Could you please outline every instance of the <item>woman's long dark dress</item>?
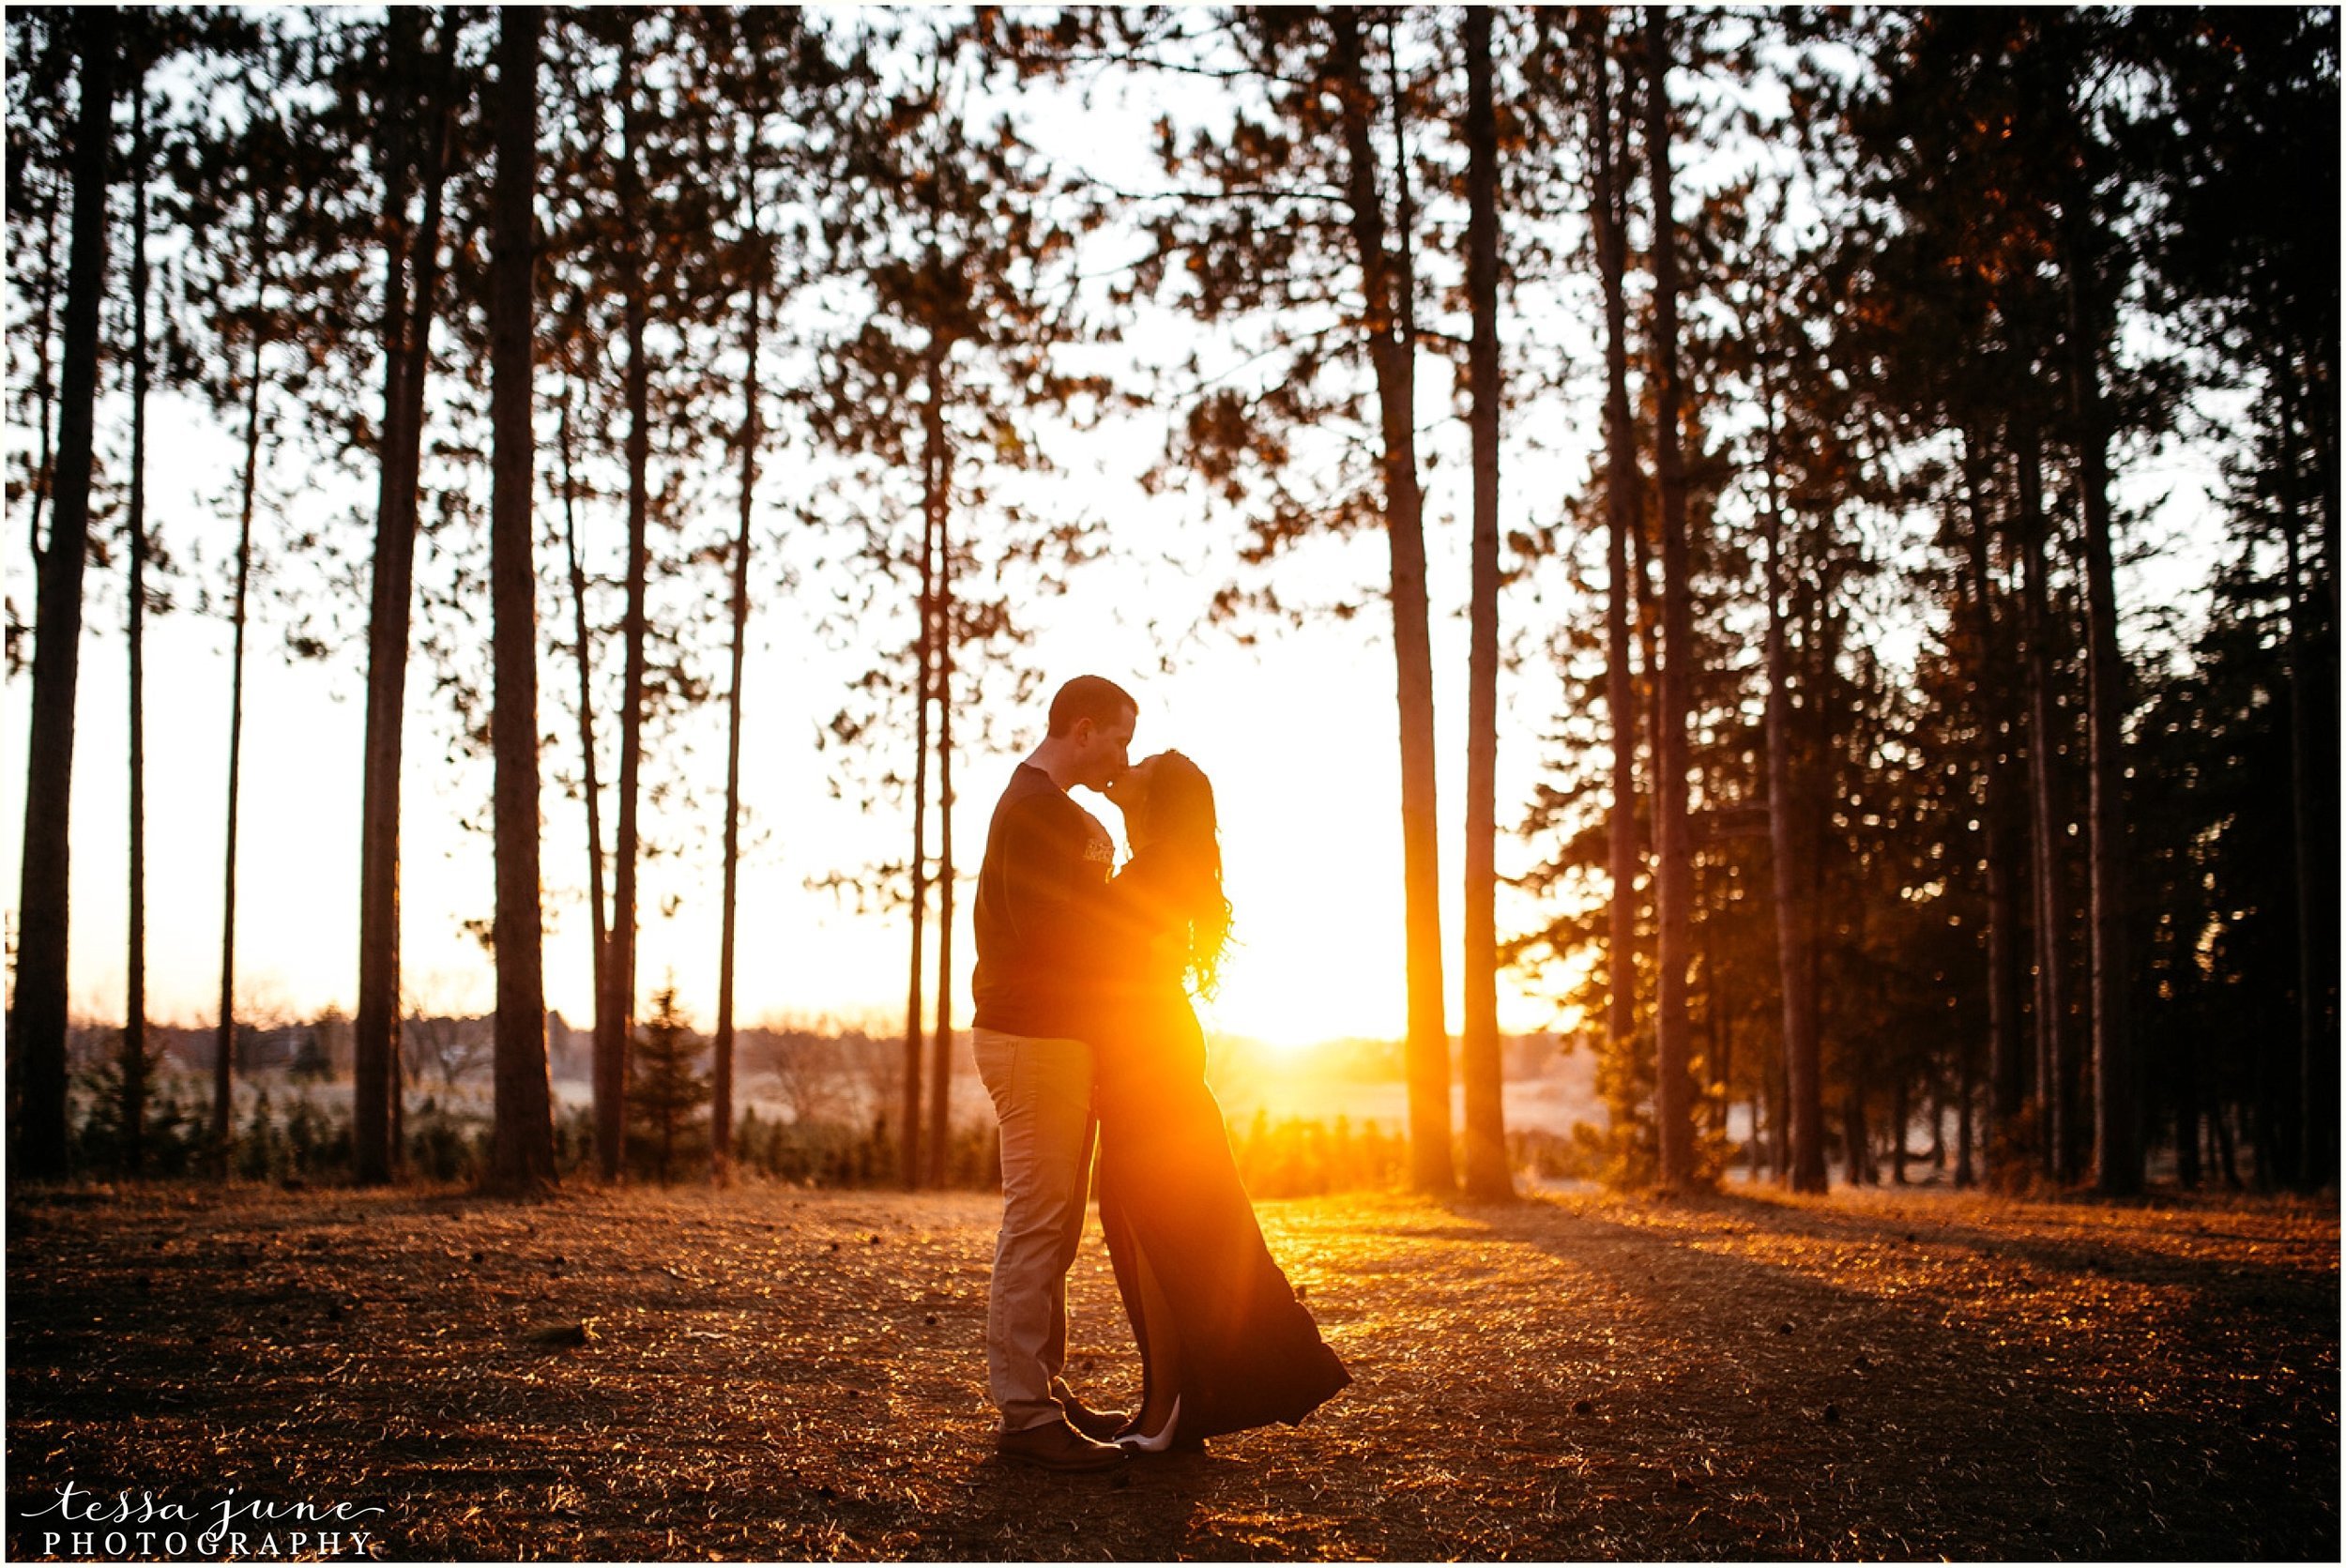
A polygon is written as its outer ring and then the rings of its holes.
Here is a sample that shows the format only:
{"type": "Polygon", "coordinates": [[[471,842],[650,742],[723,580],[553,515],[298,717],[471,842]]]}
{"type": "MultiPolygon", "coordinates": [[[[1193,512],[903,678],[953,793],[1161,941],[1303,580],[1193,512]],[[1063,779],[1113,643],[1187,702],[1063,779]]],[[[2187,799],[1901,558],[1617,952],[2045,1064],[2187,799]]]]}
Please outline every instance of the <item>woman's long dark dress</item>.
{"type": "Polygon", "coordinates": [[[1120,1291],[1146,1367],[1155,1336],[1173,1335],[1179,1351],[1179,1439],[1195,1439],[1275,1422],[1297,1423],[1351,1380],[1268,1251],[1231,1154],[1221,1109],[1203,1079],[1203,1035],[1183,985],[1181,962],[1151,937],[1170,928],[1157,889],[1161,864],[1143,850],[1116,880],[1113,890],[1124,938],[1095,1045],[1102,1222],[1120,1291]],[[1138,1267],[1144,1257],[1165,1302],[1167,1321],[1153,1321],[1145,1309],[1138,1267]]]}

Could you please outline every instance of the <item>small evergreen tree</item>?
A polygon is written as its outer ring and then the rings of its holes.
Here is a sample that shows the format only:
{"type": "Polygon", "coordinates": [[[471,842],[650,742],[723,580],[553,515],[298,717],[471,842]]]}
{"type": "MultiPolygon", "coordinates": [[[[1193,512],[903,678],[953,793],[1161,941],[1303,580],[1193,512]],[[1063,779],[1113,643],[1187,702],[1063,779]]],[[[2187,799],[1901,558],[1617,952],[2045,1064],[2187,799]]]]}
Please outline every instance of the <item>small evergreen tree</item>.
{"type": "Polygon", "coordinates": [[[672,982],[654,994],[652,1014],[639,1028],[629,1061],[628,1111],[646,1142],[656,1142],[655,1169],[661,1181],[667,1181],[680,1135],[693,1136],[705,1131],[705,1124],[696,1113],[711,1102],[711,1083],[695,1066],[701,1046],[687,1018],[679,1010],[672,982]]]}

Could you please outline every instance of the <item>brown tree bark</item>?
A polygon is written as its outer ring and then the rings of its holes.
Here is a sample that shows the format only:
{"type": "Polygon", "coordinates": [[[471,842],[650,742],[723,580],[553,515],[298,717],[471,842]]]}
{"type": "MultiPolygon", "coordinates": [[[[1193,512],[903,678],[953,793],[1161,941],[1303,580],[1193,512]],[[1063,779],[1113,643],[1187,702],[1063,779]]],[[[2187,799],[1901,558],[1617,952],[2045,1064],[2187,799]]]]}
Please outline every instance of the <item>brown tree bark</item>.
{"type": "Polygon", "coordinates": [[[1495,872],[1499,557],[1499,444],[1502,393],[1497,327],[1499,270],[1498,149],[1491,53],[1492,11],[1473,7],[1463,21],[1468,84],[1465,134],[1469,149],[1469,291],[1472,318],[1470,360],[1473,478],[1465,873],[1461,1073],[1464,1088],[1466,1191],[1479,1199],[1504,1199],[1515,1195],[1505,1143],[1502,1071],[1497,1012],[1496,875],[1495,872]]]}
{"type": "MultiPolygon", "coordinates": [[[[399,773],[414,556],[414,521],[402,502],[399,422],[404,418],[411,356],[407,324],[411,115],[403,107],[386,107],[381,141],[385,203],[385,417],[380,434],[377,537],[373,550],[362,791],[359,975],[354,1022],[353,1148],[355,1179],[363,1185],[389,1180],[399,1165],[399,1140],[393,1126],[400,1046],[399,773]]],[[[396,6],[386,15],[386,80],[412,81],[419,48],[420,12],[396,6]]]]}
{"type": "Polygon", "coordinates": [[[1796,1193],[1821,1193],[1827,1189],[1813,917],[1805,896],[1814,889],[1813,845],[1804,832],[1793,784],[1790,661],[1786,636],[1784,525],[1780,489],[1780,443],[1774,389],[1762,368],[1762,393],[1766,430],[1765,589],[1768,614],[1764,656],[1768,685],[1764,720],[1774,914],[1776,934],[1788,1116],[1790,1184],[1796,1193]]]}
{"type": "MultiPolygon", "coordinates": [[[[1349,227],[1362,267],[1367,344],[1378,388],[1385,521],[1390,554],[1400,745],[1408,1025],[1405,1049],[1411,1182],[1422,1191],[1449,1192],[1455,1188],[1450,1139],[1449,1068],[1440,921],[1433,695],[1424,533],[1414,440],[1414,330],[1408,318],[1413,287],[1407,266],[1390,253],[1371,127],[1377,98],[1364,70],[1359,16],[1347,8],[1325,12],[1333,37],[1330,61],[1346,149],[1349,227]]],[[[1407,203],[1403,203],[1403,256],[1409,249],[1407,203]]]]}
{"type": "Polygon", "coordinates": [[[128,617],[129,865],[126,1017],[121,1044],[123,1165],[135,1174],[143,1165],[147,1059],[145,982],[146,934],[145,797],[144,638],[147,542],[145,513],[145,429],[149,376],[147,329],[148,268],[146,212],[149,148],[146,127],[146,94],[143,82],[133,91],[131,300],[132,435],[128,514],[129,593],[128,617]]]}
{"type": "Polygon", "coordinates": [[[922,533],[919,560],[918,627],[915,650],[915,761],[912,807],[912,849],[910,868],[910,948],[903,1062],[902,1130],[899,1152],[900,1178],[907,1191],[919,1187],[924,1170],[919,1152],[922,1129],[922,1065],[925,1043],[925,921],[928,902],[926,823],[929,755],[929,715],[934,675],[936,641],[936,514],[927,497],[934,489],[934,449],[924,450],[922,533]]]}
{"type": "MultiPolygon", "coordinates": [[[[597,751],[594,735],[591,664],[591,632],[586,605],[586,580],[578,549],[575,512],[576,484],[573,462],[570,392],[566,384],[558,428],[563,471],[564,530],[568,576],[571,592],[575,661],[579,690],[579,719],[589,866],[591,981],[596,1007],[596,1041],[600,1043],[602,1012],[606,998],[606,970],[610,960],[597,751]]],[[[595,1056],[595,1072],[600,1073],[600,1054],[595,1056]]]]}
{"type": "Polygon", "coordinates": [[[1853,1080],[1845,1094],[1844,1107],[1845,1135],[1849,1154],[1847,1179],[1850,1185],[1880,1185],[1880,1175],[1870,1139],[1871,1134],[1866,1111],[1866,1076],[1861,1057],[1853,1080]]]}
{"type": "Polygon", "coordinates": [[[216,1134],[224,1141],[230,1120],[236,1026],[234,999],[244,674],[252,519],[256,501],[260,446],[263,355],[267,341],[267,247],[273,243],[264,215],[260,223],[251,365],[249,378],[235,582],[232,603],[232,682],[228,749],[221,976],[214,1061],[214,1126],[216,1134]]]}
{"type": "Polygon", "coordinates": [[[221,882],[221,1012],[211,1058],[211,1098],[219,1115],[230,1104],[230,1071],[236,1056],[236,825],[244,766],[244,625],[246,596],[253,571],[253,500],[260,485],[260,353],[264,334],[257,326],[253,330],[253,373],[244,405],[244,484],[236,512],[236,587],[230,611],[232,648],[227,665],[227,845],[221,882]]]}
{"type": "Polygon", "coordinates": [[[1614,1050],[1626,1050],[1636,1032],[1636,885],[1640,857],[1636,768],[1639,726],[1631,662],[1631,614],[1640,596],[1631,575],[1631,539],[1639,532],[1638,508],[1644,481],[1638,469],[1627,375],[1625,196],[1625,115],[1618,137],[1612,114],[1609,25],[1601,22],[1590,27],[1593,92],[1592,222],[1594,226],[1607,326],[1607,709],[1611,732],[1608,867],[1608,1030],[1614,1050]]]}
{"type": "Polygon", "coordinates": [[[2325,748],[2318,716],[2323,710],[2326,662],[2316,656],[2318,613],[2306,552],[2298,402],[2293,391],[2295,369],[2284,360],[2272,379],[2278,391],[2278,431],[2283,449],[2281,525],[2285,553],[2290,680],[2291,784],[2297,936],[2297,1188],[2311,1195],[2337,1183],[2338,1038],[2335,1024],[2337,952],[2336,790],[2325,791],[2316,773],[2325,748]]]}
{"type": "Polygon", "coordinates": [[[2035,1021],[2039,1150],[2046,1176],[2059,1181],[2073,1178],[2066,1130],[2071,1119],[2066,984],[2062,932],[2066,919],[2062,885],[2062,830],[2050,639],[2051,611],[2046,577],[2046,522],[2042,504],[2041,450],[2035,426],[2023,422],[2016,440],[2022,575],[2022,633],[2025,641],[2029,714],[2029,772],[2035,978],[2033,1009],[2035,1021]]]}
{"type": "Polygon", "coordinates": [[[1656,1108],[1661,1184],[1674,1190],[1696,1181],[1687,991],[1692,889],[1687,736],[1691,694],[1692,604],[1686,494],[1679,431],[1684,394],[1678,357],[1678,284],[1667,79],[1669,61],[1664,8],[1645,8],[1647,162],[1653,195],[1657,471],[1664,615],[1655,799],[1657,866],[1656,1108]]]}
{"type": "Polygon", "coordinates": [[[1894,1085],[1890,1129],[1891,1141],[1890,1157],[1893,1185],[1907,1186],[1906,1165],[1908,1159],[1907,1135],[1911,1116],[1909,1077],[1902,1072],[1897,1074],[1894,1085]]]}
{"type": "Polygon", "coordinates": [[[954,1023],[952,942],[955,872],[952,844],[952,737],[954,644],[952,549],[950,529],[952,458],[942,415],[943,375],[941,353],[932,353],[928,368],[929,395],[924,413],[929,484],[925,500],[936,540],[935,611],[935,663],[937,687],[939,827],[937,881],[939,912],[936,1021],[930,1063],[925,1161],[928,1184],[942,1187],[946,1178],[954,1023]]]}
{"type": "Polygon", "coordinates": [[[2071,384],[2078,427],[2088,620],[2089,790],[2092,983],[2093,987],[2094,1158],[2096,1189],[2105,1196],[2134,1195],[2143,1184],[2140,1067],[2132,1027],[2126,951],[2127,886],[2123,740],[2125,673],[2116,625],[2108,463],[2109,429],[2101,385],[2100,357],[2106,334],[2087,247],[2068,245],[2071,384]]]}
{"type": "MultiPolygon", "coordinates": [[[[640,842],[638,822],[642,714],[646,670],[649,409],[645,340],[648,314],[647,260],[642,253],[643,206],[637,110],[632,95],[622,112],[622,151],[617,181],[621,205],[624,332],[628,353],[625,393],[630,423],[624,449],[628,473],[628,526],[623,686],[613,908],[603,997],[597,1010],[597,1139],[600,1168],[604,1180],[618,1180],[623,1167],[627,1129],[627,1060],[632,1048],[636,989],[637,886],[640,842]]],[[[620,51],[619,78],[625,91],[633,92],[635,60],[632,30],[620,51]]]]}
{"type": "MultiPolygon", "coordinates": [[[[386,190],[386,411],[381,434],[381,478],[370,621],[368,701],[362,792],[359,981],[354,1024],[353,1138],[355,1176],[361,1184],[388,1180],[399,1170],[402,1132],[400,870],[401,773],[424,385],[428,376],[429,339],[437,291],[440,206],[448,161],[449,105],[443,102],[453,39],[445,16],[432,89],[421,96],[423,123],[436,122],[436,155],[429,164],[421,234],[407,220],[414,107],[397,106],[387,114],[384,142],[386,190]],[[411,243],[415,283],[410,305],[411,243]]],[[[388,78],[393,83],[415,81],[420,59],[421,12],[393,7],[387,24],[388,78]]]]}
{"type": "Polygon", "coordinates": [[[722,1177],[730,1160],[734,1079],[736,924],[738,890],[741,688],[746,639],[751,528],[759,433],[758,394],[762,278],[754,271],[748,284],[739,512],[733,565],[730,665],[727,705],[727,766],[723,846],[723,899],[717,1026],[712,1048],[711,1158],[713,1173],[722,1177]]]}
{"type": "Polygon", "coordinates": [[[1732,1060],[1732,1036],[1721,991],[1715,938],[1718,906],[1714,902],[1715,878],[1707,873],[1698,877],[1696,900],[1704,916],[1698,932],[1699,968],[1702,978],[1702,1014],[1705,1049],[1695,1110],[1723,1142],[1727,1136],[1728,1099],[1725,1088],[1730,1078],[1732,1060]],[[1700,1088],[1704,1083],[1716,1083],[1720,1091],[1714,1099],[1700,1088]]]}
{"type": "Polygon", "coordinates": [[[542,15],[535,7],[508,7],[500,14],[490,299],[493,437],[492,558],[494,698],[491,722],[494,754],[496,1004],[491,1186],[508,1194],[526,1193],[555,1180],[542,972],[533,501],[533,283],[538,66],[542,15]]]}
{"type": "Polygon", "coordinates": [[[23,848],[21,864],[17,975],[8,1039],[16,1126],[9,1143],[13,1174],[38,1180],[63,1178],[68,1166],[67,1028],[70,793],[84,571],[87,553],[99,306],[104,288],[109,143],[117,61],[117,14],[110,8],[89,8],[73,16],[80,67],[80,104],[75,130],[72,220],[63,340],[58,444],[49,540],[37,553],[38,586],[23,848]]]}
{"type": "MultiPolygon", "coordinates": [[[[1964,466],[1971,524],[1966,538],[1975,662],[1972,678],[1984,741],[1982,817],[1988,917],[1987,951],[1991,1124],[1997,1149],[2010,1150],[2009,1132],[2017,1125],[2024,1100],[2027,1060],[2020,1038],[2018,911],[2014,860],[2008,749],[2011,728],[1992,571],[1992,526],[1983,489],[1988,460],[1966,433],[1964,466]]],[[[1967,1047],[1963,1055],[1962,1138],[1958,1184],[1968,1184],[1972,1164],[1970,1073],[1973,1059],[1967,1047]]]]}

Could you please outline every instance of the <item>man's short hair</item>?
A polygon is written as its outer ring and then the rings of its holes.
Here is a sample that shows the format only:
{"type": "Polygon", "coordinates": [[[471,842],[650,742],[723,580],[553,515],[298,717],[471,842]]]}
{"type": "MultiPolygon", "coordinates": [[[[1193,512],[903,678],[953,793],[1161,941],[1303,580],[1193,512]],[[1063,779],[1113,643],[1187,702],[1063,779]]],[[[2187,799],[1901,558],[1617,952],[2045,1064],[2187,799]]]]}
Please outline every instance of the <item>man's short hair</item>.
{"type": "Polygon", "coordinates": [[[1078,721],[1089,718],[1097,727],[1110,725],[1128,713],[1137,715],[1137,702],[1123,688],[1100,676],[1083,675],[1067,681],[1055,695],[1049,708],[1047,736],[1057,738],[1070,734],[1078,721]]]}

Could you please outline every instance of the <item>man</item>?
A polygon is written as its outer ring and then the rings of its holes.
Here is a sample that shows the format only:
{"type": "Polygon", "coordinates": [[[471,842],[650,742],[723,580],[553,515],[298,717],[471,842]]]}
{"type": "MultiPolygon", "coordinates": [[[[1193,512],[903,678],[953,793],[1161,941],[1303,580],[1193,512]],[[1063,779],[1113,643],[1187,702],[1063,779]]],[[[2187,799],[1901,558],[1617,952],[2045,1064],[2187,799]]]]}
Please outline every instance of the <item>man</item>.
{"type": "Polygon", "coordinates": [[[1125,1462],[1123,1452],[1108,1441],[1127,1418],[1084,1407],[1060,1378],[1066,1350],[1065,1277],[1075,1257],[1085,1214],[1094,1135],[1090,1025],[1114,844],[1100,823],[1065,793],[1075,784],[1101,791],[1126,769],[1138,708],[1127,692],[1101,677],[1080,676],[1062,686],[1050,704],[1047,737],[1017,769],[993,814],[975,901],[974,1047],[977,1063],[998,1116],[1004,1210],[991,1282],[987,1323],[989,1390],[1002,1416],[997,1450],[1003,1458],[1056,1470],[1105,1470],[1125,1462]]]}

